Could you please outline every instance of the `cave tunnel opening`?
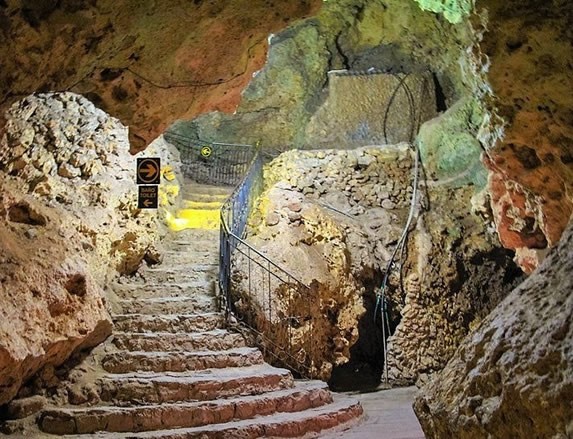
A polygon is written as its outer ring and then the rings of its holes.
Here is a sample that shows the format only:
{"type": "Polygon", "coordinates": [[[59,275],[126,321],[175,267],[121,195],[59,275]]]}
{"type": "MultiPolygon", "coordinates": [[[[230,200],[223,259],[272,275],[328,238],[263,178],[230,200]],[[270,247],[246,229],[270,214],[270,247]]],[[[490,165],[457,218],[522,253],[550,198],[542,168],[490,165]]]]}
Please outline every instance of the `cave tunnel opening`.
{"type": "Polygon", "coordinates": [[[366,285],[366,293],[362,296],[364,306],[366,310],[358,322],[359,337],[355,344],[350,348],[350,360],[346,363],[333,368],[328,384],[331,390],[340,392],[349,391],[367,392],[376,390],[380,385],[383,377],[385,356],[384,347],[384,335],[388,339],[395,331],[400,321],[400,314],[395,312],[395,307],[390,301],[387,305],[387,315],[390,329],[389,333],[383,331],[383,321],[381,317],[381,307],[377,300],[376,287],[381,283],[381,276],[374,279],[366,285]]]}

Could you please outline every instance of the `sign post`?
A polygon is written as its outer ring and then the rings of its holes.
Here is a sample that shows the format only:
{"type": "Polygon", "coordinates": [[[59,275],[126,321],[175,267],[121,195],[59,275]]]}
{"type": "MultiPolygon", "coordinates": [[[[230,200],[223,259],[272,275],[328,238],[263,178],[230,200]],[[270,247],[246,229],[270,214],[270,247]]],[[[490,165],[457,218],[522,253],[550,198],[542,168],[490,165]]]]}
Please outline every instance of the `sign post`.
{"type": "Polygon", "coordinates": [[[139,185],[144,184],[151,185],[156,185],[160,184],[160,177],[161,173],[160,158],[137,158],[137,184],[139,185]]]}
{"type": "Polygon", "coordinates": [[[161,172],[160,159],[158,156],[153,158],[137,158],[136,178],[138,187],[138,209],[158,209],[158,189],[160,182],[161,172]]]}
{"type": "Polygon", "coordinates": [[[140,185],[138,188],[138,209],[158,209],[158,185],[140,185]]]}

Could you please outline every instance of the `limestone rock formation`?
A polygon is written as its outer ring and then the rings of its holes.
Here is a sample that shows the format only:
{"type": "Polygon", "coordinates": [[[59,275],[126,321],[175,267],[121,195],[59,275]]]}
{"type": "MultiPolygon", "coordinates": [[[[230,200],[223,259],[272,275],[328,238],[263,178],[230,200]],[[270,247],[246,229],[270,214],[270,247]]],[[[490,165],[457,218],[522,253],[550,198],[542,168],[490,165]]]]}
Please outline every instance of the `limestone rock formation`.
{"type": "Polygon", "coordinates": [[[11,182],[2,181],[0,185],[0,293],[0,404],[4,404],[14,397],[22,384],[42,367],[48,364],[55,365],[62,364],[74,350],[93,346],[104,340],[111,332],[111,321],[105,306],[102,288],[95,279],[88,263],[84,258],[85,252],[79,235],[73,226],[73,218],[61,208],[50,208],[32,197],[18,191],[11,182]]]}
{"type": "Polygon", "coordinates": [[[484,36],[483,51],[491,60],[488,74],[498,111],[506,123],[503,136],[488,153],[486,163],[490,171],[488,189],[492,195],[492,205],[500,239],[507,248],[515,249],[521,266],[529,272],[533,271],[551,247],[557,244],[573,210],[573,175],[572,171],[573,119],[571,112],[573,102],[569,91],[573,85],[573,61],[571,24],[573,15],[573,4],[569,2],[548,3],[537,0],[526,5],[519,1],[498,2],[485,0],[478,2],[479,7],[489,10],[489,31],[484,36]]]}
{"type": "MultiPolygon", "coordinates": [[[[269,165],[265,174],[267,189],[261,198],[247,239],[254,246],[310,287],[310,293],[286,293],[277,286],[268,287],[269,283],[254,269],[249,273],[249,262],[238,256],[235,265],[235,278],[239,292],[235,304],[240,312],[266,328],[264,322],[275,319],[283,325],[293,319],[293,301],[305,310],[303,297],[311,294],[313,306],[306,318],[295,318],[307,323],[296,324],[282,335],[304,351],[309,351],[308,338],[315,340],[312,356],[313,366],[320,376],[327,379],[334,368],[348,363],[368,365],[372,371],[380,373],[384,359],[380,310],[375,311],[376,295],[407,219],[413,190],[413,151],[405,144],[394,146],[373,146],[343,151],[325,150],[284,153],[269,165]]],[[[510,253],[501,249],[494,236],[485,229],[481,220],[470,212],[471,186],[452,187],[447,180],[418,183],[424,195],[415,200],[417,226],[411,229],[409,244],[396,258],[387,291],[391,335],[388,340],[388,361],[390,379],[399,382],[413,382],[441,369],[473,325],[499,302],[519,279],[520,271],[512,263],[510,253]]],[[[289,345],[288,340],[280,339],[279,344],[289,345]]]]}
{"type": "Polygon", "coordinates": [[[573,349],[573,276],[573,223],[570,223],[559,244],[549,255],[537,270],[484,319],[476,331],[466,338],[444,370],[429,384],[422,389],[414,407],[428,438],[456,437],[461,439],[480,437],[527,437],[560,438],[569,437],[573,432],[573,357],[571,353],[573,349]]]}
{"type": "MultiPolygon", "coordinates": [[[[421,122],[445,109],[468,91],[479,100],[487,88],[481,75],[477,74],[474,60],[467,55],[478,39],[466,25],[455,26],[419,9],[416,3],[394,0],[383,2],[363,0],[333,0],[325,3],[316,16],[297,23],[279,34],[271,36],[267,62],[243,91],[241,102],[235,114],[210,113],[190,122],[176,124],[172,129],[189,136],[209,140],[248,143],[260,142],[265,149],[282,151],[294,148],[318,148],[344,148],[338,139],[321,138],[321,129],[312,128],[309,124],[329,98],[328,71],[339,70],[366,72],[371,69],[392,74],[411,74],[412,78],[425,72],[433,79],[428,91],[435,91],[436,95],[415,104],[426,115],[421,122]]],[[[365,96],[355,96],[356,100],[364,104],[361,108],[374,111],[380,103],[372,102],[375,91],[365,96]]],[[[390,120],[402,119],[407,110],[400,105],[391,106],[390,120]]],[[[360,135],[365,131],[365,123],[375,119],[374,115],[368,115],[350,131],[360,135]]],[[[335,115],[343,121],[360,121],[360,116],[347,113],[335,115]]],[[[359,145],[364,146],[369,144],[367,135],[359,145]]],[[[379,143],[379,139],[372,137],[370,143],[379,143]]],[[[384,90],[384,83],[376,91],[384,90]]],[[[411,140],[393,138],[392,141],[411,140]]],[[[359,92],[365,89],[357,86],[359,92]]],[[[418,94],[415,86],[413,93],[418,94]]]]}
{"type": "Polygon", "coordinates": [[[159,236],[155,213],[137,209],[137,188],[135,182],[135,157],[130,155],[126,128],[81,96],[70,93],[32,95],[14,104],[6,114],[7,122],[5,132],[0,142],[0,215],[1,227],[0,302],[0,405],[12,399],[21,385],[41,368],[60,365],[77,349],[93,346],[105,339],[112,329],[103,289],[105,283],[120,273],[130,273],[137,269],[145,257],[151,261],[156,253],[155,242],[159,236]]]}

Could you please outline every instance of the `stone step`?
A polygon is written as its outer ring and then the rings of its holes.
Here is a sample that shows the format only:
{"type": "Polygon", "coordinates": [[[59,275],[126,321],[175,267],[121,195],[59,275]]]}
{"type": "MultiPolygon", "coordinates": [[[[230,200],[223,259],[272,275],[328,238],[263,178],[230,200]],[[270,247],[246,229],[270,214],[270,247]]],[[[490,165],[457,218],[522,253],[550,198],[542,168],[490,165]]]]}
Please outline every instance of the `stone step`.
{"type": "Polygon", "coordinates": [[[218,261],[207,263],[202,263],[192,260],[192,255],[184,255],[190,259],[188,260],[181,260],[177,262],[173,261],[169,261],[169,263],[164,263],[141,269],[139,272],[143,276],[149,273],[171,273],[178,274],[187,273],[188,271],[199,272],[206,272],[211,273],[219,267],[218,261]]]}
{"type": "Polygon", "coordinates": [[[187,296],[191,297],[200,296],[214,296],[216,293],[216,281],[196,281],[194,282],[175,284],[117,284],[112,287],[113,290],[120,299],[133,299],[166,298],[170,297],[187,296]]]}
{"type": "Polygon", "coordinates": [[[275,438],[316,437],[320,434],[335,428],[337,432],[349,428],[359,422],[363,413],[362,408],[358,402],[347,397],[334,396],[334,403],[298,412],[276,413],[251,419],[209,425],[197,427],[140,432],[135,436],[131,433],[98,433],[82,437],[97,439],[132,439],[136,438],[141,439],[153,438],[158,439],[240,439],[275,438]]]}
{"type": "Polygon", "coordinates": [[[179,231],[188,229],[211,230],[218,230],[220,225],[220,213],[218,209],[202,209],[186,208],[177,211],[175,217],[176,224],[178,224],[177,229],[179,231]]]}
{"type": "Polygon", "coordinates": [[[292,375],[288,370],[275,368],[266,364],[252,366],[218,369],[209,369],[204,371],[177,373],[147,373],[143,372],[128,374],[109,374],[100,378],[98,382],[101,400],[119,405],[129,405],[154,404],[172,402],[204,401],[243,395],[254,395],[282,389],[290,388],[295,384],[292,375]]]}
{"type": "Polygon", "coordinates": [[[313,382],[297,383],[296,387],[252,396],[243,396],[204,402],[174,403],[129,407],[104,406],[100,407],[51,409],[43,410],[39,422],[40,428],[45,432],[55,434],[83,434],[101,431],[112,432],[141,432],[165,429],[188,428],[220,423],[225,423],[243,419],[251,419],[257,416],[268,416],[276,413],[295,412],[322,406],[332,402],[332,397],[324,382],[313,382]]]}
{"type": "Polygon", "coordinates": [[[171,351],[184,351],[209,350],[216,351],[247,346],[243,335],[219,329],[217,330],[196,333],[184,334],[162,333],[114,333],[112,342],[117,348],[132,351],[160,352],[171,351]]]}
{"type": "Polygon", "coordinates": [[[214,254],[218,254],[219,248],[219,230],[200,230],[204,232],[209,232],[217,235],[206,239],[201,240],[198,238],[196,239],[192,236],[182,235],[192,231],[196,232],[199,230],[192,229],[177,231],[177,237],[170,241],[169,246],[170,251],[183,253],[195,251],[196,252],[208,252],[214,254]]]}
{"type": "Polygon", "coordinates": [[[215,210],[220,210],[226,198],[219,199],[216,197],[202,197],[204,196],[197,197],[192,197],[187,197],[183,200],[182,205],[185,209],[215,210]]]}
{"type": "Polygon", "coordinates": [[[204,230],[190,229],[188,230],[182,230],[178,232],[174,232],[166,243],[168,242],[169,247],[172,251],[182,247],[188,247],[197,250],[203,249],[206,250],[214,248],[218,248],[219,242],[219,230],[204,230]]]}
{"type": "Polygon", "coordinates": [[[117,304],[119,308],[118,314],[149,314],[153,315],[168,314],[182,314],[199,313],[216,312],[218,309],[216,297],[202,296],[184,296],[182,297],[167,297],[143,299],[131,300],[119,300],[117,304]]]}
{"type": "Polygon", "coordinates": [[[221,313],[205,313],[203,314],[190,314],[186,315],[182,314],[164,315],[134,314],[122,314],[113,316],[114,326],[115,332],[162,332],[181,333],[210,331],[216,329],[221,329],[225,327],[225,316],[221,313]]]}
{"type": "Polygon", "coordinates": [[[218,244],[217,247],[207,251],[201,251],[193,250],[192,245],[188,249],[176,251],[167,251],[163,253],[163,265],[180,264],[219,264],[219,259],[218,244]]]}
{"type": "Polygon", "coordinates": [[[228,197],[234,189],[234,187],[228,186],[216,186],[201,184],[193,182],[187,182],[182,185],[182,194],[187,195],[199,195],[224,196],[228,197]]]}
{"type": "Polygon", "coordinates": [[[145,269],[138,271],[142,278],[141,280],[142,284],[169,284],[190,283],[200,281],[208,281],[216,279],[218,272],[218,265],[208,270],[196,270],[192,267],[181,267],[174,269],[145,269]]]}
{"type": "Polygon", "coordinates": [[[102,366],[105,371],[115,374],[137,372],[179,372],[232,367],[245,367],[263,363],[263,356],[259,349],[247,347],[215,351],[211,350],[205,351],[183,352],[179,351],[159,352],[134,351],[130,352],[116,352],[106,355],[102,360],[102,366]]]}

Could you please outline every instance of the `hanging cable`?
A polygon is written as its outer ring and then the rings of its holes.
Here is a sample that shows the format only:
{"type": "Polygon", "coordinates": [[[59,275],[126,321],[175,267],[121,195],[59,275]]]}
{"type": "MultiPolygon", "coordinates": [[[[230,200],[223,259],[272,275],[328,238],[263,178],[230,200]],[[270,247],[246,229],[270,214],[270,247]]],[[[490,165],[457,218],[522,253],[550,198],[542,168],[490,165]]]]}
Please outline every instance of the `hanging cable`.
{"type": "MultiPolygon", "coordinates": [[[[383,337],[384,361],[384,371],[385,381],[387,384],[389,380],[388,373],[388,352],[387,338],[386,334],[390,335],[390,323],[389,318],[388,303],[386,295],[386,290],[391,272],[394,267],[396,257],[399,252],[399,258],[402,262],[405,249],[405,245],[410,228],[413,220],[418,198],[418,188],[420,169],[420,153],[418,145],[413,141],[414,132],[421,120],[421,111],[417,116],[414,97],[406,81],[408,74],[402,77],[396,74],[394,75],[398,80],[398,84],[391,97],[389,104],[391,104],[400,88],[404,88],[410,109],[410,115],[412,119],[411,132],[411,145],[414,147],[415,159],[412,194],[409,212],[405,226],[396,246],[387,265],[382,284],[377,294],[376,302],[374,312],[374,321],[376,321],[378,307],[380,310],[380,314],[383,337]]],[[[386,125],[388,116],[389,108],[387,108],[384,118],[384,134],[386,139],[386,125]]]]}

